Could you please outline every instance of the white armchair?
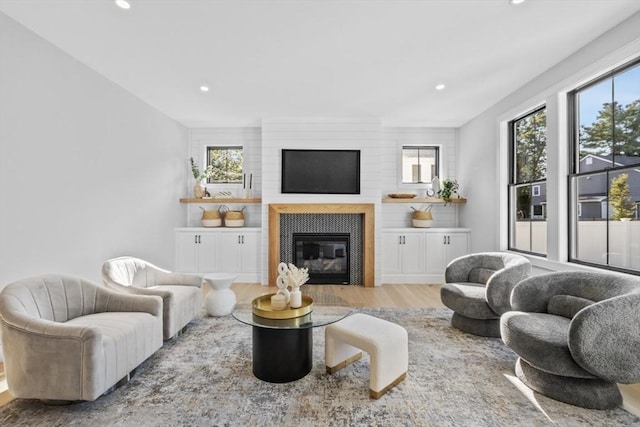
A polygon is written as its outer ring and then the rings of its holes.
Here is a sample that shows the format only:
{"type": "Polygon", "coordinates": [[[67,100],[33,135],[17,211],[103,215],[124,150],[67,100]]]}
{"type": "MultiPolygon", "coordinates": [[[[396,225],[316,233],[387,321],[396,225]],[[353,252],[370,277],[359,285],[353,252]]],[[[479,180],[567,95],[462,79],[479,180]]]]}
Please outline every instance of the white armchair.
{"type": "Polygon", "coordinates": [[[202,279],[201,275],[177,273],[162,269],[148,262],[138,258],[125,256],[108,260],[103,264],[102,271],[103,280],[106,286],[122,292],[144,295],[156,295],[163,298],[163,336],[166,341],[185,329],[189,322],[202,311],[203,300],[201,287],[202,279]]]}
{"type": "Polygon", "coordinates": [[[12,282],[0,294],[0,325],[4,347],[5,372],[9,390],[15,397],[59,401],[94,400],[122,380],[127,379],[133,370],[162,346],[162,301],[156,296],[129,295],[112,291],[81,278],[67,275],[43,275],[12,282]]]}

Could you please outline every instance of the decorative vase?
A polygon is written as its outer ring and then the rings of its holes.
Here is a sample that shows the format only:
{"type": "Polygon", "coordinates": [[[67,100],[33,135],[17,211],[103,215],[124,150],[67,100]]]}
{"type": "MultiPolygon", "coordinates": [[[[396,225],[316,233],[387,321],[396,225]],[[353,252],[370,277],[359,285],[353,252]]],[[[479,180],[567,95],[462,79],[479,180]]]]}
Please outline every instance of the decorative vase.
{"type": "Polygon", "coordinates": [[[196,183],[193,188],[194,192],[194,196],[197,198],[203,198],[205,192],[205,188],[201,181],[196,181],[196,183]]]}
{"type": "Polygon", "coordinates": [[[302,295],[300,291],[297,287],[296,289],[291,291],[290,294],[290,307],[293,308],[298,308],[302,306],[302,295]]]}

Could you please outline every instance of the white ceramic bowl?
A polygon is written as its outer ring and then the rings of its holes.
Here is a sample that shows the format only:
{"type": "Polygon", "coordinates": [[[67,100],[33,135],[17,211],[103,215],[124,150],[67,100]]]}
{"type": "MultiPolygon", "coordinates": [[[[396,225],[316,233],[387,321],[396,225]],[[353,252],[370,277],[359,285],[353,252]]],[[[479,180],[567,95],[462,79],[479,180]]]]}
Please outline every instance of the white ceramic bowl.
{"type": "Polygon", "coordinates": [[[205,227],[219,227],[222,225],[222,221],[219,217],[218,219],[202,219],[202,226],[205,227]]]}
{"type": "Polygon", "coordinates": [[[243,227],[244,225],[244,219],[236,219],[238,220],[230,219],[225,219],[225,221],[224,222],[226,227],[243,227]]]}
{"type": "Polygon", "coordinates": [[[426,228],[431,227],[432,223],[433,220],[426,220],[412,219],[413,227],[420,228],[426,228]]]}

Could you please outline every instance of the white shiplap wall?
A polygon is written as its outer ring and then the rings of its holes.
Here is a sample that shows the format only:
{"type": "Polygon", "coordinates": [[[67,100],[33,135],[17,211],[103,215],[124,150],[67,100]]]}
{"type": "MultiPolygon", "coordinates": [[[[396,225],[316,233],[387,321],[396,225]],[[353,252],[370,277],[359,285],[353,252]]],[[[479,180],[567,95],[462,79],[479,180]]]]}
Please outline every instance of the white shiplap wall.
{"type": "MultiPolygon", "coordinates": [[[[399,183],[399,166],[401,146],[409,144],[440,145],[442,160],[440,178],[456,179],[457,175],[457,129],[449,128],[390,127],[382,128],[379,121],[374,119],[335,119],[279,118],[264,120],[261,128],[219,128],[191,130],[188,155],[198,159],[200,165],[205,164],[205,148],[209,145],[242,145],[245,150],[245,170],[253,175],[253,196],[262,198],[262,205],[246,205],[246,219],[248,227],[262,227],[262,282],[267,284],[268,234],[268,203],[375,203],[376,245],[375,282],[379,286],[381,275],[381,228],[410,227],[411,207],[425,208],[416,204],[382,204],[381,199],[390,193],[415,192],[422,196],[427,187],[405,186],[399,183]],[[281,152],[282,148],[335,149],[361,149],[361,195],[280,194],[281,166],[281,152]]],[[[435,228],[458,227],[458,210],[465,207],[457,205],[434,205],[432,209],[435,228]]],[[[201,214],[198,204],[189,204],[187,226],[198,226],[201,214]]],[[[216,186],[208,185],[212,195],[220,191],[232,191],[234,195],[242,196],[242,185],[216,186]]],[[[187,182],[187,194],[192,194],[193,178],[187,182]]],[[[228,205],[232,210],[241,206],[228,205]]],[[[204,204],[205,209],[212,206],[204,204]]]]}
{"type": "MultiPolygon", "coordinates": [[[[263,232],[263,265],[267,267],[268,247],[268,211],[265,207],[271,203],[372,203],[376,205],[376,224],[380,224],[380,140],[381,130],[379,121],[370,119],[301,119],[271,119],[263,121],[262,132],[262,196],[264,205],[262,226],[263,232]],[[356,195],[280,194],[281,166],[281,152],[282,148],[295,149],[361,149],[361,195],[356,195]]],[[[380,251],[376,251],[375,276],[375,283],[379,285],[380,271],[380,251]]],[[[380,247],[380,232],[376,229],[376,248],[380,247]]],[[[267,282],[267,271],[263,267],[263,283],[267,282]]]]}
{"type": "MultiPolygon", "coordinates": [[[[261,173],[262,163],[261,129],[257,127],[247,128],[221,128],[191,129],[190,134],[190,143],[186,162],[190,172],[189,157],[196,159],[201,170],[206,163],[206,146],[243,146],[243,168],[249,181],[249,174],[252,174],[253,197],[262,197],[260,192],[262,177],[261,173]]],[[[230,204],[221,199],[219,203],[227,205],[232,211],[244,207],[245,225],[249,227],[261,227],[262,209],[261,204],[230,204]]],[[[200,206],[209,210],[217,209],[219,205],[208,203],[202,204],[187,204],[187,227],[199,226],[202,213],[200,206]]],[[[207,184],[207,188],[213,196],[222,191],[230,191],[234,197],[243,197],[243,191],[242,184],[207,184]]],[[[195,182],[190,173],[187,185],[186,194],[192,197],[195,182]]]]}
{"type": "MultiPolygon", "coordinates": [[[[457,129],[451,128],[431,128],[403,127],[401,128],[383,128],[381,136],[380,164],[381,188],[380,196],[385,197],[391,193],[415,193],[423,197],[426,190],[430,185],[418,187],[414,185],[401,185],[399,166],[401,149],[403,145],[435,145],[440,146],[441,163],[439,178],[457,179],[457,129]]],[[[411,204],[382,204],[382,228],[411,227],[411,205],[417,209],[423,209],[429,205],[411,204]]],[[[432,206],[432,213],[434,218],[433,227],[443,228],[458,227],[458,205],[449,205],[445,206],[438,204],[432,206]]],[[[464,196],[464,189],[460,189],[463,196],[464,196]]]]}

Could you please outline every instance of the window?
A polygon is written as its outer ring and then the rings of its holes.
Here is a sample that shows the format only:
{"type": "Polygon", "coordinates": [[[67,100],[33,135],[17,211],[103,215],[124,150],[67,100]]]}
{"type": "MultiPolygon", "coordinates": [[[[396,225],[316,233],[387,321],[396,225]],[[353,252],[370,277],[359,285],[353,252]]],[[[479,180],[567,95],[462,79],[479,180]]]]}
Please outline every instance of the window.
{"type": "Polygon", "coordinates": [[[547,164],[546,141],[546,109],[543,107],[514,120],[509,123],[510,141],[509,227],[509,249],[524,252],[541,255],[546,255],[547,250],[546,237],[546,172],[547,164]]]}
{"type": "Polygon", "coordinates": [[[208,183],[229,184],[237,184],[242,183],[243,177],[243,146],[207,146],[207,164],[213,166],[214,172],[213,176],[207,181],[208,183]]]}
{"type": "Polygon", "coordinates": [[[618,69],[572,92],[572,134],[570,188],[571,218],[570,261],[637,274],[640,270],[640,224],[637,207],[640,200],[640,63],[636,62],[618,69]]]}
{"type": "Polygon", "coordinates": [[[407,184],[430,183],[434,177],[439,176],[439,147],[435,146],[402,146],[402,183],[407,184]]]}

